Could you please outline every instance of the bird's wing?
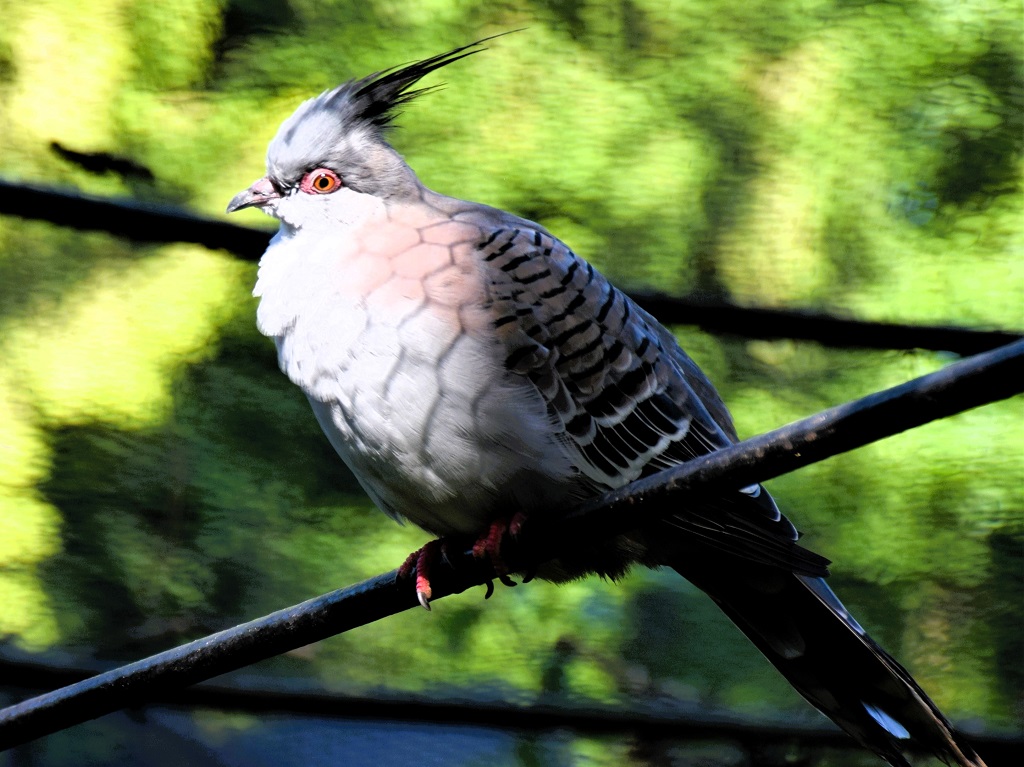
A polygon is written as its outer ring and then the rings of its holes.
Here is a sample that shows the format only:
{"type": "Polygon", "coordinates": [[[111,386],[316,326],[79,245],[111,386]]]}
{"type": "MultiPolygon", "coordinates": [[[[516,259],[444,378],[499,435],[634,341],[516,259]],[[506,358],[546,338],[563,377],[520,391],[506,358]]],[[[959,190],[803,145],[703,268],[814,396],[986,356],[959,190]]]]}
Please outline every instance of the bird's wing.
{"type": "MultiPolygon", "coordinates": [[[[574,465],[598,488],[613,488],[731,444],[736,439],[730,416],[708,379],[680,348],[672,335],[585,261],[544,230],[527,222],[509,222],[491,229],[477,247],[495,330],[505,349],[505,368],[530,380],[548,405],[553,427],[574,465]]],[[[796,545],[798,533],[759,484],[690,505],[668,520],[673,526],[715,548],[761,562],[780,565],[810,575],[824,574],[828,562],[796,545]]]]}

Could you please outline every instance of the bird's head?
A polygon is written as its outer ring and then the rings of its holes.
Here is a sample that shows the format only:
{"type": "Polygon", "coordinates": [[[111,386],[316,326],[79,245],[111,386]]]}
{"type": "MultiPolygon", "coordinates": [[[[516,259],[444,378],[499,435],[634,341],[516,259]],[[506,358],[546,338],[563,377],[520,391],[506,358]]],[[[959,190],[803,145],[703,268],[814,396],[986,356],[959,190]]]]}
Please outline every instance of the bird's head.
{"type": "Polygon", "coordinates": [[[292,116],[284,122],[267,150],[267,175],[233,198],[226,209],[228,213],[255,206],[291,227],[298,228],[319,223],[349,223],[366,215],[369,210],[379,209],[382,203],[420,193],[418,178],[386,140],[384,135],[403,105],[438,86],[410,90],[424,75],[483,49],[477,47],[487,39],[427,59],[348,82],[301,104],[292,116]]]}

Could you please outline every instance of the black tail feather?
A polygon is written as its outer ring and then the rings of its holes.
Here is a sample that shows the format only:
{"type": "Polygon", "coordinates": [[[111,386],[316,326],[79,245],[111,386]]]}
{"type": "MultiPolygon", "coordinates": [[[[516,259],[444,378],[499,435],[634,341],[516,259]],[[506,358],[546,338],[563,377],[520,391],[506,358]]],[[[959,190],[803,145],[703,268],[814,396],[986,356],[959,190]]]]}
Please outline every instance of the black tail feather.
{"type": "Polygon", "coordinates": [[[704,557],[682,557],[670,565],[709,595],[805,698],[867,748],[897,767],[910,767],[903,752],[912,745],[931,751],[948,763],[964,767],[984,767],[984,762],[960,736],[909,673],[866,634],[822,579],[795,575],[782,569],[730,557],[716,557],[712,563],[704,557]]]}

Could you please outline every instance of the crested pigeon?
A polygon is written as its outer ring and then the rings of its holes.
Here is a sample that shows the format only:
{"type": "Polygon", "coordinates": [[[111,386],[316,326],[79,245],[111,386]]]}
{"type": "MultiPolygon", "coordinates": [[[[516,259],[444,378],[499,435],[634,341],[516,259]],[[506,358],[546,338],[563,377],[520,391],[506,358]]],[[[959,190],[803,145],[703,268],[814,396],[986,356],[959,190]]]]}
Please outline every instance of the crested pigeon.
{"type": "MultiPolygon", "coordinates": [[[[423,76],[480,50],[481,41],[417,62],[353,80],[302,103],[269,144],[266,175],[231,200],[228,213],[253,206],[279,220],[280,227],[261,260],[254,295],[258,297],[257,328],[275,341],[281,369],[306,395],[329,441],[377,506],[395,519],[407,519],[438,536],[478,536],[509,515],[560,508],[738,441],[730,415],[713,386],[668,331],[542,226],[495,208],[442,195],[426,188],[385,137],[397,110],[431,88],[411,89],[423,76]]],[[[912,743],[962,767],[984,765],[904,668],[871,639],[825,583],[827,561],[797,545],[797,531],[762,486],[756,485],[694,505],[593,552],[580,552],[540,571],[541,577],[560,581],[589,571],[617,575],[634,562],[671,567],[706,592],[804,697],[866,747],[893,765],[908,765],[904,752],[912,743]]],[[[419,585],[424,603],[430,586],[419,585]]]]}

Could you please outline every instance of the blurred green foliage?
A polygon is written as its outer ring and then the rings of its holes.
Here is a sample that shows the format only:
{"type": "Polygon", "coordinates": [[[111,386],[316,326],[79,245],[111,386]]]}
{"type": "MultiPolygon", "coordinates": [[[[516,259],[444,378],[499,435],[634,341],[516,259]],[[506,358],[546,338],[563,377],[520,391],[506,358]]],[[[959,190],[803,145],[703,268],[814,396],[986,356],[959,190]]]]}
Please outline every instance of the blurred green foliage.
{"type": "MultiPolygon", "coordinates": [[[[753,304],[810,307],[871,319],[1020,328],[1024,325],[1024,24],[1019,3],[1002,1],[696,0],[536,0],[529,2],[348,0],[0,1],[0,171],[3,177],[181,204],[213,214],[261,171],[266,142],[299,101],[342,80],[436,53],[498,31],[528,26],[442,73],[447,88],[410,107],[393,141],[433,189],[513,210],[543,223],[623,286],[711,294],[753,304]],[[76,152],[109,152],[148,167],[153,177],[89,173],[50,149],[51,141],[76,152]]],[[[303,398],[275,369],[272,345],[253,330],[252,267],[192,246],[154,248],[5,217],[0,219],[0,632],[31,648],[78,647],[104,657],[133,658],[393,567],[425,537],[375,514],[322,437],[303,398]]],[[[950,714],[1018,728],[1024,716],[1024,506],[1022,408],[1020,397],[899,436],[773,482],[773,489],[812,547],[837,560],[833,581],[850,606],[950,714]]],[[[614,587],[596,580],[445,601],[432,615],[408,613],[266,664],[266,673],[308,674],[337,689],[474,687],[524,701],[546,691],[601,700],[677,698],[756,710],[803,709],[803,704],[699,593],[677,579],[644,571],[614,587]]],[[[680,328],[682,343],[718,383],[744,434],[754,433],[939,367],[944,355],[837,351],[809,344],[730,341],[680,328]]],[[[592,740],[572,747],[618,762],[592,740]]]]}

